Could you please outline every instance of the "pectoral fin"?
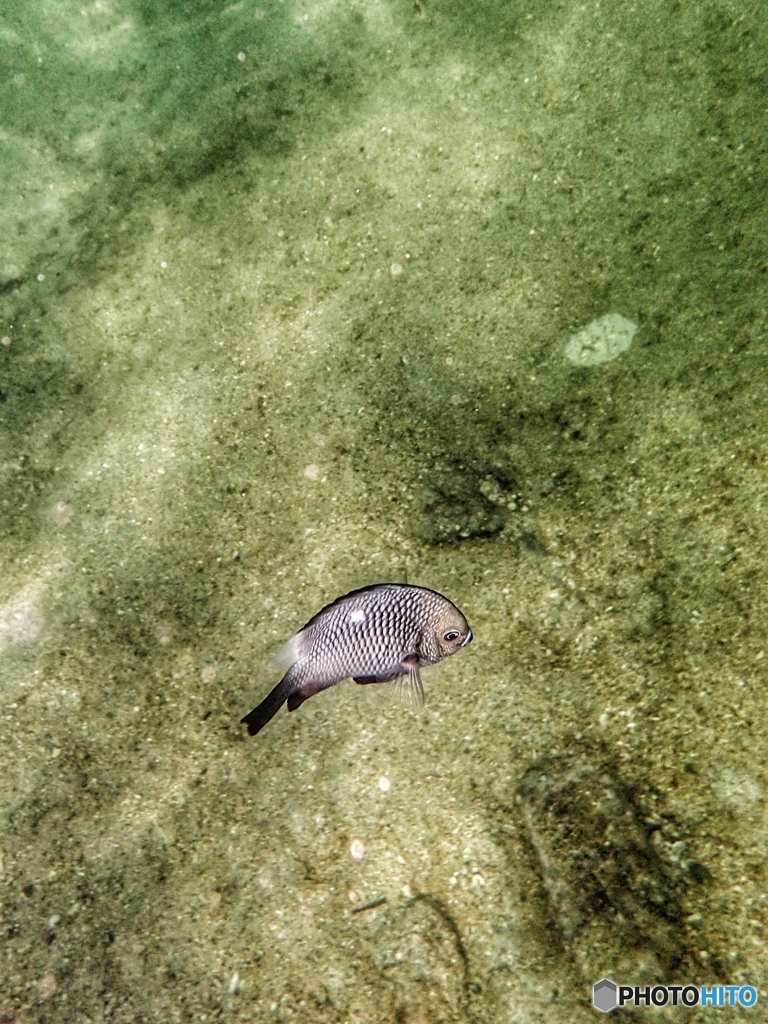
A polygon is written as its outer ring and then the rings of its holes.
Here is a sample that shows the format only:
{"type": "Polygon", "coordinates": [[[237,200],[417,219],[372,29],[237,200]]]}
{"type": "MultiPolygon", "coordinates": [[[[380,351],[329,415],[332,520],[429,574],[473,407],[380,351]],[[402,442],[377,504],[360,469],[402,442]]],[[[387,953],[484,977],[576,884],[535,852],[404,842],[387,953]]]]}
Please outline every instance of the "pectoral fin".
{"type": "Polygon", "coordinates": [[[404,673],[392,680],[389,685],[395,696],[412,707],[419,708],[424,705],[425,697],[420,675],[419,656],[413,653],[402,659],[401,664],[404,673]]]}

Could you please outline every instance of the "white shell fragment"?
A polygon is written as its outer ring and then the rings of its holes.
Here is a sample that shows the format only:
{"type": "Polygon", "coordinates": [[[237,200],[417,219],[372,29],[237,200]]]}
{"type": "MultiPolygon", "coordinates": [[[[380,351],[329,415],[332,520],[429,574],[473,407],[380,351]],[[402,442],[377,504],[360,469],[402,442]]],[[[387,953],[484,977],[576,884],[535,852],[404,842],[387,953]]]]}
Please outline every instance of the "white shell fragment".
{"type": "Polygon", "coordinates": [[[617,313],[611,313],[593,321],[581,330],[570,337],[565,349],[565,356],[572,363],[579,366],[591,366],[615,359],[630,347],[638,326],[628,319],[617,313]]]}

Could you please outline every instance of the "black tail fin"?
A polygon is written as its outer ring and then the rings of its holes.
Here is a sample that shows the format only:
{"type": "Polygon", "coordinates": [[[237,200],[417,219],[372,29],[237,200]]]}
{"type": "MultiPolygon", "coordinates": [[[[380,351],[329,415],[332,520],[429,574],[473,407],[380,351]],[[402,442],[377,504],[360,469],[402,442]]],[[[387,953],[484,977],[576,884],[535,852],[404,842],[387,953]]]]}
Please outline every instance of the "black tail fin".
{"type": "Polygon", "coordinates": [[[291,685],[286,676],[277,684],[261,703],[241,719],[241,723],[247,723],[249,735],[256,735],[268,723],[287,700],[291,691],[291,685]]]}

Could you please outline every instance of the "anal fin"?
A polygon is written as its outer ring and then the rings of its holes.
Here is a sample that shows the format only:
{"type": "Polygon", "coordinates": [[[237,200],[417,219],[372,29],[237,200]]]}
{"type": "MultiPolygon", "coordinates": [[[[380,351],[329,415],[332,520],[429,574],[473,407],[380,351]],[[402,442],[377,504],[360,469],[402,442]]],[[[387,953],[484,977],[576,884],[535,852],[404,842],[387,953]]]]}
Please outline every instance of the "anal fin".
{"type": "Polygon", "coordinates": [[[287,699],[288,711],[294,711],[305,701],[317,693],[326,688],[322,683],[311,681],[303,684],[299,689],[293,691],[287,699]]]}

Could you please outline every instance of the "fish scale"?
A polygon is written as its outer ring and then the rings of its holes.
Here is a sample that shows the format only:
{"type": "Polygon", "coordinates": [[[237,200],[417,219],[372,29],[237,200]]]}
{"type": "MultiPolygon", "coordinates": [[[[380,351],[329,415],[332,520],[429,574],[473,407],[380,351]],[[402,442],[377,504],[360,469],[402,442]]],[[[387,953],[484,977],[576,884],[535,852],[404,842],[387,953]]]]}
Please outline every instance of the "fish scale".
{"type": "Polygon", "coordinates": [[[399,616],[391,613],[388,607],[377,607],[368,605],[358,609],[350,606],[337,609],[327,629],[318,629],[308,653],[315,657],[306,660],[299,678],[304,679],[314,675],[336,679],[338,672],[345,668],[348,675],[374,673],[382,670],[381,659],[394,648],[406,649],[411,645],[415,645],[419,632],[418,626],[399,604],[393,611],[401,612],[399,616]],[[357,609],[365,614],[365,620],[360,622],[349,619],[357,609]]]}
{"type": "Polygon", "coordinates": [[[350,592],[320,610],[286,646],[283,657],[289,667],[282,679],[259,705],[243,718],[251,734],[259,732],[285,702],[291,712],[311,696],[350,677],[360,684],[392,682],[398,680],[417,703],[424,702],[419,668],[433,664],[456,652],[472,640],[472,633],[463,614],[445,596],[427,588],[404,584],[385,583],[350,592]]]}

